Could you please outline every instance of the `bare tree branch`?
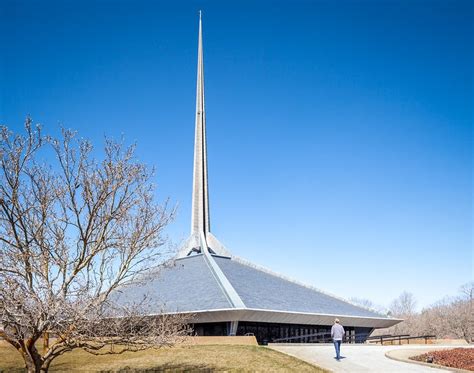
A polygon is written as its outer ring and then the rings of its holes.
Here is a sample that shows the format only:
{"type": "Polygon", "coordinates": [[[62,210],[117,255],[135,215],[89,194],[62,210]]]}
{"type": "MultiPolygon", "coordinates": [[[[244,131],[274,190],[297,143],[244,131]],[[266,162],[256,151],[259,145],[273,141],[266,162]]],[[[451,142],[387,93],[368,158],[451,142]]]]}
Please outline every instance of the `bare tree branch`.
{"type": "Polygon", "coordinates": [[[88,141],[77,138],[75,133],[64,129],[60,138],[47,137],[42,134],[41,127],[33,125],[29,117],[25,124],[26,134],[12,134],[4,125],[0,129],[0,335],[22,354],[27,369],[32,372],[46,371],[54,358],[75,348],[82,348],[94,354],[119,353],[172,344],[188,332],[184,316],[158,314],[152,318],[144,303],[124,309],[109,301],[110,294],[125,282],[134,280],[156,267],[163,255],[164,229],[173,218],[175,211],[169,208],[167,201],[161,205],[154,201],[153,173],[135,159],[135,146],[125,147],[123,142],[105,141],[104,159],[100,161],[93,158],[93,147],[88,141]],[[55,335],[57,340],[41,354],[34,345],[45,332],[55,335]],[[49,163],[40,163],[40,156],[49,159],[49,163]],[[105,351],[105,346],[118,346],[105,351]]]}

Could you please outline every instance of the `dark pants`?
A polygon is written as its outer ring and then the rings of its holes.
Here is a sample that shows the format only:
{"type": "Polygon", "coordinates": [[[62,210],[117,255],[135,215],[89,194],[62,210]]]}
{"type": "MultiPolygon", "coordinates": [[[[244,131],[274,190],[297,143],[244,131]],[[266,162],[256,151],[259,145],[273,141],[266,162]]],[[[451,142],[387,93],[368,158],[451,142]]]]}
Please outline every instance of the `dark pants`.
{"type": "Polygon", "coordinates": [[[336,359],[340,360],[340,350],[341,342],[343,341],[339,340],[334,340],[334,344],[336,352],[336,359]]]}

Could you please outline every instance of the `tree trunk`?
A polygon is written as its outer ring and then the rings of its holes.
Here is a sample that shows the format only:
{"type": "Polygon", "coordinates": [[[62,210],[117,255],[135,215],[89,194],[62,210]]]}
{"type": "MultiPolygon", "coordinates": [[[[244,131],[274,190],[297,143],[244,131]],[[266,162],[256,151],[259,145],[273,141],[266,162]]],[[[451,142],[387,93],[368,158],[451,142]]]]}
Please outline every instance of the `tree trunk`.
{"type": "Polygon", "coordinates": [[[34,345],[32,345],[29,350],[28,353],[24,353],[23,356],[25,363],[25,367],[28,373],[47,373],[49,366],[49,362],[47,367],[43,366],[45,365],[43,360],[41,356],[34,345]]]}
{"type": "Polygon", "coordinates": [[[32,357],[26,356],[25,359],[25,367],[28,373],[41,373],[41,361],[36,361],[31,358],[32,357]]]}
{"type": "Polygon", "coordinates": [[[49,370],[50,365],[54,357],[49,359],[44,360],[42,366],[40,370],[41,373],[47,373],[49,370]]]}

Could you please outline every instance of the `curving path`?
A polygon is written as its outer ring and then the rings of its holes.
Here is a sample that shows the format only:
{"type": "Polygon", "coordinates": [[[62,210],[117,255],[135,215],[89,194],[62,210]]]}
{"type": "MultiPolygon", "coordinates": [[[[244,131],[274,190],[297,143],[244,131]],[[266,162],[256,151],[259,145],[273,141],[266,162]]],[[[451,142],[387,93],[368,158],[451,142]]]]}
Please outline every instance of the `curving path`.
{"type": "Polygon", "coordinates": [[[407,352],[405,355],[411,356],[421,354],[430,350],[438,350],[446,348],[465,347],[468,346],[418,345],[387,346],[367,345],[363,344],[357,345],[342,344],[341,349],[341,354],[344,358],[339,361],[334,359],[335,354],[333,345],[326,344],[310,345],[296,345],[270,344],[269,347],[276,350],[296,357],[334,372],[345,372],[349,373],[358,372],[379,372],[396,373],[403,372],[424,373],[447,372],[447,369],[439,369],[421,365],[414,363],[407,363],[387,358],[385,355],[388,351],[400,350],[400,352],[409,350],[413,350],[413,354],[407,352]]]}

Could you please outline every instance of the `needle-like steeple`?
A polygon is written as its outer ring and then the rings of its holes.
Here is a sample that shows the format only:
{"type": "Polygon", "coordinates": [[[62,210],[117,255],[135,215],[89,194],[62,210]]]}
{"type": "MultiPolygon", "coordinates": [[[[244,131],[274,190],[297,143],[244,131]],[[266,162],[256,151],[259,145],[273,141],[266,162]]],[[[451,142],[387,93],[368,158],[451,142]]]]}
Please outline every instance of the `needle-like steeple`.
{"type": "Polygon", "coordinates": [[[209,200],[208,183],[207,156],[206,131],[205,98],[204,100],[204,73],[203,54],[202,31],[202,15],[199,11],[199,20],[198,53],[197,75],[196,98],[195,132],[194,155],[193,191],[192,200],[191,231],[191,235],[180,250],[178,257],[186,256],[192,253],[216,254],[228,256],[229,254],[225,248],[210,232],[209,200]]]}
{"type": "Polygon", "coordinates": [[[207,170],[206,128],[205,104],[204,95],[204,74],[203,57],[202,34],[202,19],[200,10],[199,15],[198,59],[197,74],[196,103],[195,132],[194,159],[193,198],[192,201],[192,219],[191,234],[203,232],[205,237],[210,230],[209,205],[207,170]]]}

